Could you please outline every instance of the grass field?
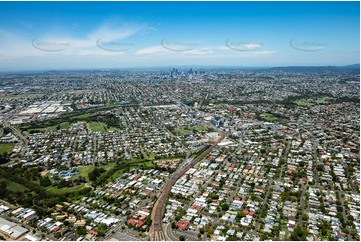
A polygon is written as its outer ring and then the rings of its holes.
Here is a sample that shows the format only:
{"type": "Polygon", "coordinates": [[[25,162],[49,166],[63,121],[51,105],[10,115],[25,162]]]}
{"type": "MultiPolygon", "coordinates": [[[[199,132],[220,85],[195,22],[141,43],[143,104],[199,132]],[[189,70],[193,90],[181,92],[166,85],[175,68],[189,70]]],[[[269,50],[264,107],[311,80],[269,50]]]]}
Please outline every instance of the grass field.
{"type": "MultiPolygon", "coordinates": [[[[43,128],[31,128],[27,130],[28,132],[33,131],[45,132],[50,131],[56,131],[58,126],[58,125],[53,125],[55,126],[50,126],[43,128]]],[[[59,124],[61,130],[64,130],[69,128],[70,126],[71,125],[67,122],[65,122],[63,123],[59,124]]]]}
{"type": "Polygon", "coordinates": [[[156,154],[152,153],[148,153],[146,152],[142,149],[141,148],[141,152],[144,158],[144,159],[149,160],[154,160],[156,156],[156,154]]]}
{"type": "MultiPolygon", "coordinates": [[[[90,183],[88,176],[89,172],[94,171],[92,170],[96,167],[92,165],[89,166],[84,166],[78,167],[78,169],[80,172],[80,174],[72,177],[72,180],[74,180],[80,176],[85,177],[86,180],[89,185],[90,183]]],[[[115,163],[108,163],[105,165],[98,166],[102,168],[103,168],[107,171],[111,169],[111,168],[115,166],[115,163]]]]}
{"type": "Polygon", "coordinates": [[[150,161],[146,161],[148,162],[142,162],[135,164],[131,165],[130,168],[131,170],[137,168],[141,168],[143,167],[150,168],[154,167],[153,163],[150,161]]]}
{"type": "Polygon", "coordinates": [[[115,172],[110,178],[111,180],[115,180],[123,175],[123,170],[119,170],[115,172]]]}
{"type": "Polygon", "coordinates": [[[321,97],[323,98],[318,98],[316,101],[317,104],[330,104],[330,102],[334,100],[334,98],[326,97],[321,97]]]}
{"type": "Polygon", "coordinates": [[[330,104],[334,99],[335,98],[325,96],[327,97],[321,97],[316,99],[316,100],[312,98],[305,99],[307,98],[297,99],[299,100],[294,101],[294,103],[300,106],[308,107],[315,104],[330,104]]]}
{"type": "Polygon", "coordinates": [[[114,127],[108,127],[108,125],[102,122],[89,122],[88,125],[89,129],[93,132],[98,132],[111,131],[118,130],[118,128],[114,127]]]}
{"type": "Polygon", "coordinates": [[[59,188],[52,186],[45,190],[48,191],[46,192],[57,194],[63,194],[70,193],[81,190],[82,189],[86,187],[85,184],[84,184],[77,186],[73,187],[69,187],[59,188]]]}
{"type": "Polygon", "coordinates": [[[89,130],[90,128],[92,132],[104,132],[106,130],[107,126],[105,123],[99,122],[89,122],[88,124],[89,130]]]}
{"type": "Polygon", "coordinates": [[[272,114],[268,113],[264,113],[260,114],[260,118],[261,116],[265,121],[270,122],[278,121],[280,119],[278,118],[273,116],[272,114]]]}
{"type": "Polygon", "coordinates": [[[89,183],[88,173],[92,171],[93,171],[94,167],[95,166],[85,166],[81,167],[78,167],[78,169],[80,172],[80,174],[76,176],[74,176],[74,180],[75,179],[80,176],[85,177],[86,181],[89,183]]]}
{"type": "Polygon", "coordinates": [[[294,103],[300,106],[303,106],[308,107],[312,104],[312,100],[308,99],[299,99],[295,101],[294,102],[294,103]]]}
{"type": "Polygon", "coordinates": [[[6,189],[13,192],[25,192],[23,191],[27,190],[26,187],[18,183],[13,182],[11,181],[7,181],[6,184],[7,184],[6,189]]]}
{"type": "Polygon", "coordinates": [[[7,154],[11,153],[14,148],[16,144],[17,143],[0,143],[0,153],[4,154],[5,153],[9,153],[7,154]]]}

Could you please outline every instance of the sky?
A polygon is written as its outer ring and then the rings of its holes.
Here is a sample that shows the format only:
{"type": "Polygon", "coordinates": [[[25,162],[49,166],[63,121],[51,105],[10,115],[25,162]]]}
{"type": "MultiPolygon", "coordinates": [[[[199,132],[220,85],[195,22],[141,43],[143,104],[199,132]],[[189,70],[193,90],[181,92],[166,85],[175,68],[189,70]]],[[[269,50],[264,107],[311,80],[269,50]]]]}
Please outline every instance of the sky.
{"type": "Polygon", "coordinates": [[[177,66],[236,66],[245,67],[311,65],[344,65],[360,63],[360,2],[354,2],[0,2],[0,70],[39,70],[148,67],[177,66]]]}

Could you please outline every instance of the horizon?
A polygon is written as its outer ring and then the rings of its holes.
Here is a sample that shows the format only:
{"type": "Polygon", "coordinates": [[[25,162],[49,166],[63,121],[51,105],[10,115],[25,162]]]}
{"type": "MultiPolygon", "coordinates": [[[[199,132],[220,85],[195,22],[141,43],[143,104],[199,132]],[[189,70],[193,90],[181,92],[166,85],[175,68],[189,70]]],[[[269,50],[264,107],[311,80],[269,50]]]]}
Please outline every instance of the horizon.
{"type": "Polygon", "coordinates": [[[141,2],[0,2],[0,32],[2,36],[0,43],[0,72],[25,71],[111,69],[157,68],[187,66],[215,66],[245,68],[256,68],[294,66],[344,66],[353,63],[360,63],[360,14],[358,2],[141,2]]]}
{"type": "Polygon", "coordinates": [[[353,63],[355,64],[339,65],[303,65],[265,66],[232,66],[210,65],[192,65],[156,66],[132,67],[96,68],[78,68],[50,69],[52,68],[46,69],[20,70],[1,70],[0,68],[0,73],[17,73],[26,72],[24,73],[31,72],[52,72],[75,71],[126,71],[130,70],[141,71],[163,71],[167,69],[171,70],[173,68],[183,70],[191,68],[198,70],[203,68],[205,70],[221,69],[227,70],[225,69],[240,70],[257,70],[277,68],[312,68],[316,67],[320,68],[327,67],[341,68],[345,67],[354,68],[358,68],[352,66],[358,66],[359,70],[361,66],[360,63],[353,63]]]}

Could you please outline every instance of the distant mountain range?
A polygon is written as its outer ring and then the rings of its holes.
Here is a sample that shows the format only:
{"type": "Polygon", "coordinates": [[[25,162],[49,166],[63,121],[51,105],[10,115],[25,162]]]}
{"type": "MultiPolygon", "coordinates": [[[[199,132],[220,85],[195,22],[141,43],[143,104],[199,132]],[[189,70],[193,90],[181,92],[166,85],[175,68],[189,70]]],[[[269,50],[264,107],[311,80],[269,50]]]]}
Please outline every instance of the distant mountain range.
{"type": "Polygon", "coordinates": [[[339,66],[295,66],[277,67],[273,67],[266,70],[270,70],[279,71],[290,72],[294,72],[315,73],[325,73],[338,72],[343,73],[341,72],[354,73],[360,73],[360,64],[351,64],[353,65],[339,66]]]}

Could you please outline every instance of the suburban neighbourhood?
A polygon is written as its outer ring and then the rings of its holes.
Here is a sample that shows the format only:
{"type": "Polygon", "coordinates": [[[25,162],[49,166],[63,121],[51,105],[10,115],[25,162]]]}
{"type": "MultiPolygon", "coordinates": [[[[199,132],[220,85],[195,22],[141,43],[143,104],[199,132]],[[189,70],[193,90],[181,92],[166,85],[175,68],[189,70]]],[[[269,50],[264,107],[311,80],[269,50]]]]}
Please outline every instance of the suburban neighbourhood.
{"type": "Polygon", "coordinates": [[[41,74],[0,74],[0,103],[0,240],[52,241],[147,240],[233,241],[286,240],[317,241],[321,240],[356,241],[360,240],[360,130],[359,73],[347,72],[306,72],[273,68],[261,71],[190,69],[173,69],[161,71],[99,71],[49,72],[41,74]]]}

